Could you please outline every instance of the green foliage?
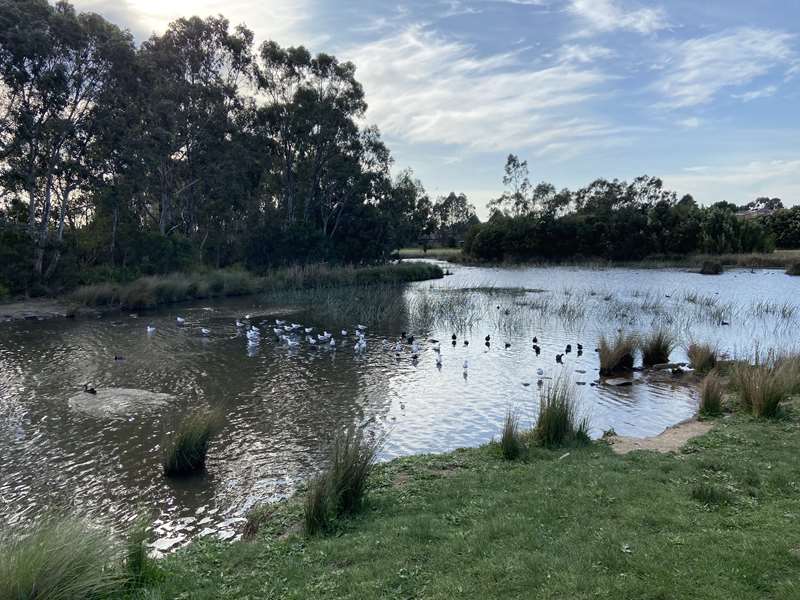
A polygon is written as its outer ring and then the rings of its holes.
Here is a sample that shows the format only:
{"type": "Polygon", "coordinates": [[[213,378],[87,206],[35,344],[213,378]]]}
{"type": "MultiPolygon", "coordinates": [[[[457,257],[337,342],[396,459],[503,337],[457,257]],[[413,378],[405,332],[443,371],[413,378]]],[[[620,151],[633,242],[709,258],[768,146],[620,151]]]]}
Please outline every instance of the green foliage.
{"type": "Polygon", "coordinates": [[[125,559],[124,563],[129,588],[138,589],[157,583],[161,577],[161,573],[155,560],[148,555],[146,546],[149,534],[148,529],[150,521],[146,515],[142,515],[134,523],[128,532],[125,544],[125,559]]]}
{"type": "Polygon", "coordinates": [[[668,362],[670,354],[675,347],[675,337],[671,332],[662,328],[652,332],[641,340],[641,345],[642,361],[645,366],[651,366],[668,362]]]}
{"type": "Polygon", "coordinates": [[[577,405],[574,393],[565,380],[558,380],[544,388],[540,398],[539,412],[533,432],[534,439],[538,444],[547,448],[555,448],[570,444],[584,444],[589,442],[588,429],[588,419],[580,418],[577,412],[577,405]]]}
{"type": "Polygon", "coordinates": [[[209,442],[221,427],[221,417],[216,413],[208,411],[198,411],[184,418],[164,442],[162,463],[165,476],[173,477],[189,475],[204,470],[209,442]]]}
{"type": "Polygon", "coordinates": [[[3,531],[0,546],[0,598],[12,600],[72,600],[80,598],[97,598],[118,589],[123,579],[115,562],[120,555],[105,531],[91,528],[84,522],[72,518],[50,517],[37,523],[22,535],[18,536],[9,531],[3,531]]]}
{"type": "Polygon", "coordinates": [[[330,531],[333,527],[337,518],[355,513],[361,509],[365,498],[368,478],[374,467],[381,444],[381,438],[367,438],[361,429],[350,428],[340,432],[334,437],[328,462],[325,470],[310,482],[306,495],[304,514],[305,531],[309,536],[330,531]]]}

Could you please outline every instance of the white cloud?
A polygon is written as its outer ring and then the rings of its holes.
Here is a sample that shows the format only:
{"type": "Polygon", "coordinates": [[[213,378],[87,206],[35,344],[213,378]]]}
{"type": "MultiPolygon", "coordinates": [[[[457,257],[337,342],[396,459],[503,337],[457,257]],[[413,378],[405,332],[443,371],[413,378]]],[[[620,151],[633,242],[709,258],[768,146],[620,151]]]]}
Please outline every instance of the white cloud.
{"type": "Polygon", "coordinates": [[[676,123],[680,126],[684,128],[691,129],[699,127],[702,123],[702,120],[696,117],[691,117],[684,119],[680,120],[676,123]]]}
{"type": "Polygon", "coordinates": [[[593,45],[566,44],[560,50],[559,55],[561,62],[590,63],[599,60],[613,57],[616,53],[608,48],[601,46],[593,45]]]}
{"type": "Polygon", "coordinates": [[[682,194],[691,193],[700,203],[707,204],[722,200],[741,204],[760,196],[781,197],[786,205],[800,204],[800,157],[796,158],[772,160],[756,160],[741,164],[731,164],[718,166],[688,167],[681,173],[662,177],[666,185],[682,194]]]}
{"type": "Polygon", "coordinates": [[[266,39],[272,39],[283,45],[297,45],[302,44],[313,47],[324,42],[328,36],[311,36],[308,25],[311,17],[310,0],[269,0],[259,3],[252,0],[229,0],[224,3],[213,0],[72,0],[77,10],[97,12],[116,24],[131,30],[139,43],[154,33],[162,33],[170,22],[181,17],[196,15],[203,17],[222,14],[234,25],[244,23],[254,32],[257,44],[266,39]]]}
{"type": "Polygon", "coordinates": [[[581,31],[578,35],[586,35],[596,32],[608,32],[616,30],[628,30],[643,34],[649,34],[665,28],[669,25],[665,11],[659,7],[626,8],[615,0],[572,0],[567,10],[579,18],[586,24],[586,29],[581,31]]]}
{"type": "Polygon", "coordinates": [[[684,108],[709,103],[722,89],[745,86],[761,76],[769,74],[775,67],[792,63],[795,55],[792,45],[794,35],[772,30],[747,27],[724,31],[720,33],[665,45],[668,63],[661,78],[654,87],[666,98],[659,106],[670,108],[684,108]]]}
{"type": "Polygon", "coordinates": [[[341,52],[343,57],[354,61],[358,68],[357,76],[364,85],[369,105],[368,120],[377,123],[384,132],[410,143],[440,143],[462,145],[485,150],[509,150],[520,147],[530,148],[537,152],[572,152],[588,143],[613,143],[618,130],[593,117],[582,116],[582,110],[610,78],[599,70],[563,63],[547,68],[537,69],[522,65],[514,53],[479,56],[472,47],[458,41],[449,40],[420,26],[412,26],[394,35],[341,52]]]}
{"type": "Polygon", "coordinates": [[[744,102],[749,102],[754,100],[773,96],[777,92],[778,88],[776,85],[770,85],[760,89],[754,90],[740,94],[733,94],[734,98],[740,99],[744,102]]]}

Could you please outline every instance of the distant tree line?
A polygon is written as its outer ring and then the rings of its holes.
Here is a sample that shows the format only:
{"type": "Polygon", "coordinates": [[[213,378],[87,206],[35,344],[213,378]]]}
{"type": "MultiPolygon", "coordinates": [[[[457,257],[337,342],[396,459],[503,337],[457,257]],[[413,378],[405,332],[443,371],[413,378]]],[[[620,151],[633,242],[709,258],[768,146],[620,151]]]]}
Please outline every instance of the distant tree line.
{"type": "Polygon", "coordinates": [[[775,247],[800,247],[800,208],[784,209],[779,199],[759,199],[743,208],[723,201],[701,208],[689,194],[678,198],[675,192],[666,189],[658,177],[641,176],[630,182],[600,179],[577,191],[559,190],[549,183],[531,185],[526,162],[511,154],[507,160],[503,182],[507,190],[489,205],[493,212],[487,222],[470,228],[463,248],[468,255],[485,260],[602,258],[612,260],[634,260],[653,255],[682,255],[694,253],[727,253],[772,251],[775,247]],[[772,212],[764,217],[743,218],[742,211],[765,208],[772,212]]]}
{"type": "Polygon", "coordinates": [[[391,178],[392,159],[376,128],[362,125],[367,105],[353,65],[326,54],[312,55],[304,47],[284,48],[269,40],[254,50],[253,33],[244,26],[231,27],[224,17],[179,19],[137,47],[130,34],[95,14],[77,13],[69,3],[43,0],[0,0],[0,284],[15,291],[65,287],[92,279],[185,269],[200,264],[221,267],[238,264],[254,270],[292,262],[322,261],[365,263],[384,261],[394,249],[420,238],[430,227],[432,205],[410,172],[391,178]]]}

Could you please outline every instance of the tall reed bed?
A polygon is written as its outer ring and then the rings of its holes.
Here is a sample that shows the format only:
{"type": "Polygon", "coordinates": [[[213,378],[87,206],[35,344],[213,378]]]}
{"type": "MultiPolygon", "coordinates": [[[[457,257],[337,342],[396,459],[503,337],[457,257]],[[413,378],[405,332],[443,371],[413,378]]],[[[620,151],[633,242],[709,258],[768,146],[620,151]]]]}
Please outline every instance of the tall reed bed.
{"type": "Polygon", "coordinates": [[[546,387],[541,394],[539,412],[533,432],[533,438],[537,444],[549,448],[553,448],[575,443],[584,444],[590,441],[588,432],[589,426],[588,418],[578,415],[577,401],[574,392],[567,381],[559,378],[546,387]]]}
{"type": "Polygon", "coordinates": [[[755,364],[741,362],[736,364],[733,370],[732,381],[735,388],[738,392],[740,403],[743,408],[755,416],[762,417],[775,417],[779,412],[781,403],[792,395],[800,392],[800,357],[794,356],[788,356],[780,357],[770,356],[765,359],[756,356],[755,364]]]}
{"type": "Polygon", "coordinates": [[[80,287],[71,294],[70,299],[77,304],[98,307],[117,306],[127,309],[151,308],[159,305],[205,298],[248,295],[268,291],[292,290],[370,285],[384,283],[402,283],[444,277],[441,268],[433,264],[413,262],[366,267],[315,265],[299,266],[273,270],[261,277],[239,269],[232,269],[142,277],[126,284],[98,284],[80,287]]]}
{"type": "Polygon", "coordinates": [[[519,416],[514,410],[509,410],[506,415],[499,445],[503,457],[508,460],[516,460],[524,456],[526,449],[519,423],[519,416]]]}
{"type": "Polygon", "coordinates": [[[711,371],[702,381],[700,391],[700,399],[699,414],[706,416],[713,416],[721,414],[724,394],[724,385],[719,375],[715,371],[711,371]]]}
{"type": "Polygon", "coordinates": [[[717,350],[709,344],[691,343],[687,350],[687,355],[690,361],[690,365],[697,373],[702,374],[707,373],[716,367],[718,361],[717,354],[717,350]]]}
{"type": "Polygon", "coordinates": [[[304,506],[304,519],[305,531],[309,536],[327,532],[333,529],[337,518],[355,513],[360,510],[365,500],[368,478],[375,465],[382,442],[382,438],[365,436],[363,430],[351,427],[336,434],[333,441],[325,470],[309,483],[304,506]]]}

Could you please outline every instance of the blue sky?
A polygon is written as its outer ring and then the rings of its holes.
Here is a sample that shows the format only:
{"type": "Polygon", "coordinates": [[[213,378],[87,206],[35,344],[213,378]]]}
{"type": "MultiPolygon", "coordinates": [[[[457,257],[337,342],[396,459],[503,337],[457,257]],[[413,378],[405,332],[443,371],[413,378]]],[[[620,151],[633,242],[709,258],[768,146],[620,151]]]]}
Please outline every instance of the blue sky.
{"type": "Polygon", "coordinates": [[[366,120],[379,126],[393,153],[397,170],[410,165],[432,195],[464,191],[485,217],[485,203],[502,192],[502,168],[509,151],[528,160],[532,181],[547,180],[560,187],[578,188],[598,177],[629,179],[641,174],[659,175],[679,193],[691,193],[703,204],[721,200],[743,203],[760,195],[781,196],[786,204],[800,204],[800,2],[793,0],[461,0],[391,2],[342,0],[74,0],[78,10],[94,10],[132,31],[139,42],[177,16],[223,14],[234,23],[246,22],[259,40],[274,39],[284,45],[304,44],[314,52],[324,51],[355,62],[370,105],[366,120]]]}

